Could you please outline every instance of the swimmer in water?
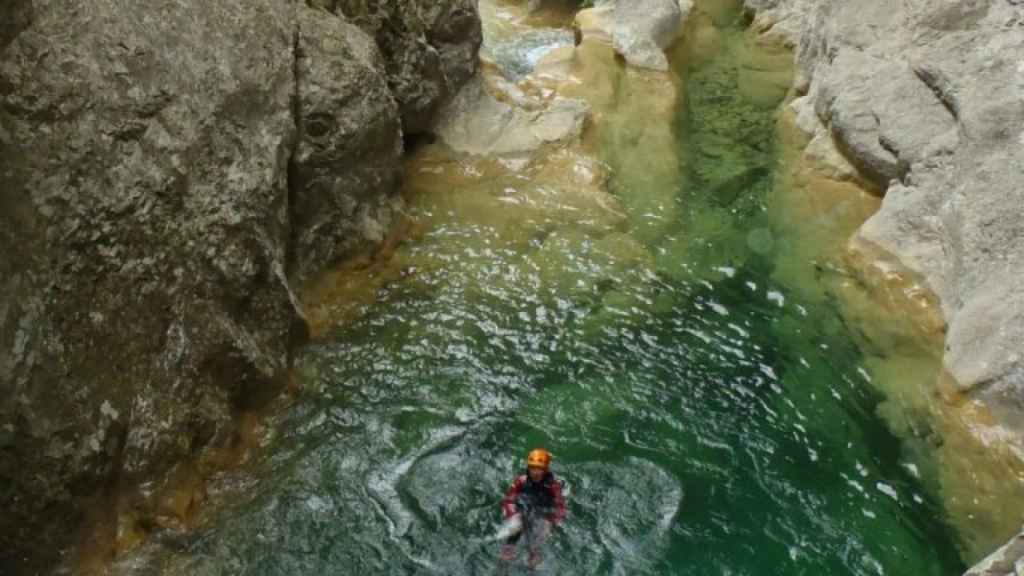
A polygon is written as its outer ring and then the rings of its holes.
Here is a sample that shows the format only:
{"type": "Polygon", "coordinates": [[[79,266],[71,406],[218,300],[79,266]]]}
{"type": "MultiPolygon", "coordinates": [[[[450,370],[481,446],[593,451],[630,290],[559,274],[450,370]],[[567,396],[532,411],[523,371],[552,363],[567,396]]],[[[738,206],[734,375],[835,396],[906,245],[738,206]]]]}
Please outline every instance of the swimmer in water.
{"type": "Polygon", "coordinates": [[[528,565],[532,571],[541,563],[540,547],[549,536],[553,528],[565,517],[566,511],[561,484],[550,470],[551,454],[543,448],[530,451],[526,460],[526,472],[517,476],[503,499],[501,504],[506,524],[514,527],[517,523],[522,528],[513,530],[513,534],[504,541],[499,559],[506,564],[515,559],[516,545],[525,533],[529,548],[528,565]]]}

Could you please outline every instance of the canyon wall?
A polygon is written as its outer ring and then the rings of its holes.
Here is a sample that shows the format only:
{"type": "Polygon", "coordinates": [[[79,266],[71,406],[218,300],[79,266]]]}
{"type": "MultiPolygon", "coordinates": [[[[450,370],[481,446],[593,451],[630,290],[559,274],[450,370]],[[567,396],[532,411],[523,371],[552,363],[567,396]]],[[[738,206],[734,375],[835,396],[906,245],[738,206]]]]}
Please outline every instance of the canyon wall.
{"type": "Polygon", "coordinates": [[[861,1],[853,3],[834,0],[745,0],[755,29],[780,38],[795,47],[800,74],[795,87],[799,98],[792,104],[800,125],[813,139],[808,151],[838,176],[867,180],[885,195],[881,209],[862,226],[850,243],[855,252],[895,259],[922,279],[938,298],[945,321],[944,380],[941,392],[947,400],[977,405],[987,417],[965,423],[983,445],[1024,456],[1024,288],[1018,279],[1024,278],[1024,5],[1017,0],[861,1]]]}
{"type": "Polygon", "coordinates": [[[1014,0],[987,0],[892,3],[874,0],[854,4],[825,0],[748,0],[747,5],[756,15],[754,26],[794,43],[801,72],[796,88],[801,97],[793,103],[802,127],[835,151],[884,193],[883,208],[862,227],[852,242],[854,248],[881,248],[924,279],[938,297],[947,323],[944,366],[963,396],[983,402],[992,412],[995,426],[987,432],[990,440],[1003,440],[1024,457],[1024,289],[1016,280],[1024,276],[1024,157],[1024,7],[1014,0]]]}
{"type": "Polygon", "coordinates": [[[296,288],[326,267],[380,241],[402,206],[396,195],[404,137],[423,132],[442,103],[475,73],[481,36],[473,1],[295,3],[276,1],[178,3],[167,0],[3,0],[0,30],[0,289],[0,481],[5,508],[0,518],[0,573],[37,573],[59,560],[92,503],[119,501],[152,526],[167,522],[159,495],[176,470],[236,441],[236,414],[264,405],[285,384],[293,347],[304,339],[305,323],[296,288]]]}

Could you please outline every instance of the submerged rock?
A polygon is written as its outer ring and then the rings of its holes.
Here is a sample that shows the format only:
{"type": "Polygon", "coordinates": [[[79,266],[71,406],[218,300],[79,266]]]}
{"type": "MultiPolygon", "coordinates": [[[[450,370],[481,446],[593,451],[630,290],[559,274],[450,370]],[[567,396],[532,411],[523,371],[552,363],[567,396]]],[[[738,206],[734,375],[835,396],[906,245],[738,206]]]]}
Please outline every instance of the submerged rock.
{"type": "Polygon", "coordinates": [[[1011,539],[1008,543],[967,571],[963,576],[1017,576],[1024,571],[1024,530],[1011,539]]]}

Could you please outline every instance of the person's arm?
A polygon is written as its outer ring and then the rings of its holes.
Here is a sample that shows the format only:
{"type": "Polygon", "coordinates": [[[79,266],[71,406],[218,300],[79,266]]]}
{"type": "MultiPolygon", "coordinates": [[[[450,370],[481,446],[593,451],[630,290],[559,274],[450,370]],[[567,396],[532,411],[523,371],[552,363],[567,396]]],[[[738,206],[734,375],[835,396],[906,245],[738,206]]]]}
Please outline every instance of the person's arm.
{"type": "Polygon", "coordinates": [[[516,507],[516,500],[519,495],[524,483],[524,476],[518,476],[510,487],[502,500],[501,505],[504,516],[506,519],[515,515],[518,511],[516,507]]]}
{"type": "Polygon", "coordinates": [[[562,492],[562,486],[560,482],[556,481],[550,483],[549,491],[552,497],[554,504],[554,510],[547,516],[547,520],[553,525],[557,525],[566,516],[566,507],[562,492]]]}

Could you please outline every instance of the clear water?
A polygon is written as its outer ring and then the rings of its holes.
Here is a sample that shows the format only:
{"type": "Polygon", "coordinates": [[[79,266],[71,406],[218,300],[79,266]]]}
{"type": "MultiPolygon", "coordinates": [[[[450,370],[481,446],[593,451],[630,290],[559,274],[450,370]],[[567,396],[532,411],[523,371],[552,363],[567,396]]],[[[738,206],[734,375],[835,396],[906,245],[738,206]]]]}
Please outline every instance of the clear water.
{"type": "MultiPolygon", "coordinates": [[[[499,523],[499,500],[529,447],[545,446],[555,454],[554,470],[567,483],[569,516],[547,547],[541,574],[844,575],[954,575],[964,570],[951,533],[918,471],[901,457],[900,444],[875,412],[882,399],[866,382],[872,377],[854,333],[830,298],[814,286],[798,285],[788,267],[807,247],[776,200],[781,184],[775,112],[779,101],[739,85],[765,76],[742,62],[751,46],[729,10],[710,19],[713,47],[704,56],[681,60],[675,148],[644,148],[659,138],[636,138],[637,124],[609,113],[596,138],[620,205],[613,211],[581,185],[545,176],[545,169],[509,172],[454,160],[424,161],[410,180],[412,208],[420,223],[415,240],[399,248],[391,261],[366,288],[343,291],[350,311],[304,354],[299,376],[307,393],[282,420],[246,501],[224,511],[164,566],[167,572],[197,574],[490,574],[498,571],[497,544],[485,541],[499,523]]],[[[564,166],[582,166],[571,154],[564,166]]],[[[811,271],[828,266],[802,261],[811,271]]]]}

